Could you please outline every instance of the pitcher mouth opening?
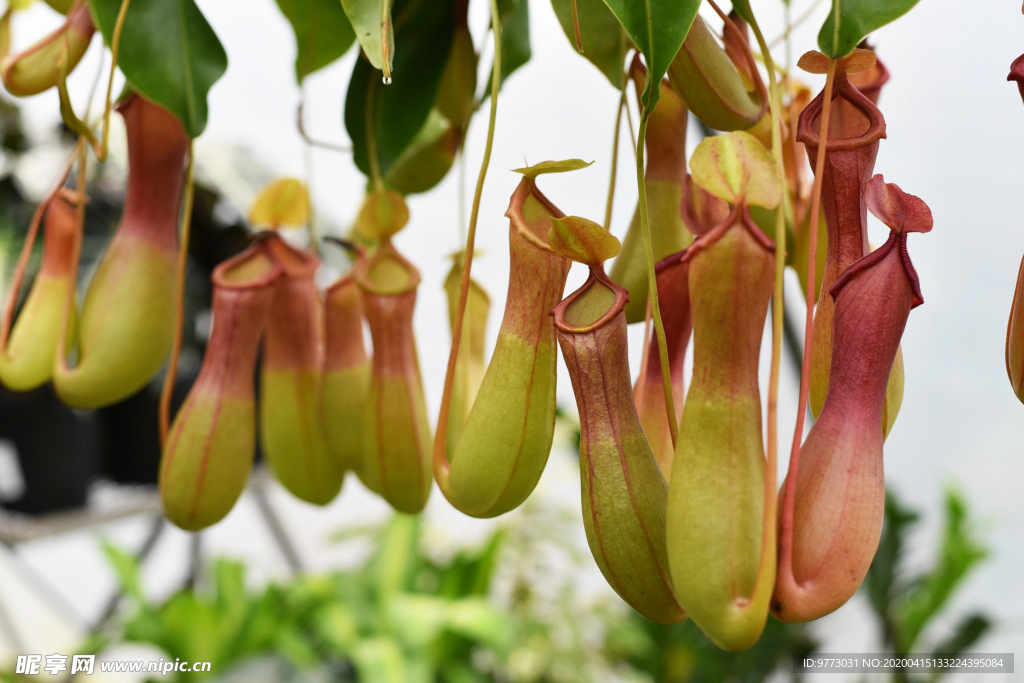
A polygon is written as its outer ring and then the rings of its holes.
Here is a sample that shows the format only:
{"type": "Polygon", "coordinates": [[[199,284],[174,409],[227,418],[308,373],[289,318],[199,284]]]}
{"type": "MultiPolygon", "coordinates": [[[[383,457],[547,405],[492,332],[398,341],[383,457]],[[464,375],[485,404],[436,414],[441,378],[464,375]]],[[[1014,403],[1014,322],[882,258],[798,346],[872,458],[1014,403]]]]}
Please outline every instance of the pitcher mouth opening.
{"type": "MultiPolygon", "coordinates": [[[[833,96],[827,145],[827,151],[847,151],[859,149],[886,137],[885,122],[881,112],[870,99],[853,86],[846,75],[842,74],[837,78],[833,96]]],[[[819,93],[807,106],[799,117],[797,141],[815,149],[819,147],[819,137],[820,119],[823,107],[823,93],[819,93]]]]}
{"type": "Polygon", "coordinates": [[[556,306],[552,311],[555,326],[559,331],[570,334],[580,334],[590,332],[607,324],[623,311],[629,299],[627,290],[607,276],[602,268],[591,268],[590,275],[585,283],[556,306]]]}
{"type": "Polygon", "coordinates": [[[553,218],[562,218],[566,216],[541,192],[532,178],[523,177],[512,196],[505,216],[509,218],[511,225],[521,237],[537,248],[550,253],[561,256],[551,249],[546,240],[553,218]]]}
{"type": "Polygon", "coordinates": [[[380,244],[370,256],[365,265],[361,266],[356,274],[356,280],[361,289],[373,294],[391,296],[396,296],[409,293],[418,287],[421,277],[419,272],[412,263],[400,255],[389,240],[380,244]]]}
{"type": "Polygon", "coordinates": [[[212,280],[215,286],[230,289],[255,289],[267,286],[279,277],[283,271],[267,251],[262,241],[257,241],[244,251],[218,265],[213,271],[212,280]]]}

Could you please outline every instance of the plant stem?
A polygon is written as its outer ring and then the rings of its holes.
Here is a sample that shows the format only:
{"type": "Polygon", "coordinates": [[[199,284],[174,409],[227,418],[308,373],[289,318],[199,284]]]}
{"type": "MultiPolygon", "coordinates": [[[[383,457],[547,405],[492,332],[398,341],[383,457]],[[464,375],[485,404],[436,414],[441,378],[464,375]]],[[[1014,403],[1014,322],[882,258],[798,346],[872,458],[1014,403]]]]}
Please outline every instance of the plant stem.
{"type": "Polygon", "coordinates": [[[614,195],[617,177],[620,133],[623,110],[627,106],[626,95],[626,88],[624,84],[618,105],[614,128],[610,176],[608,193],[606,203],[604,226],[607,230],[611,231],[611,223],[614,200],[614,195]]]}
{"type": "MultiPolygon", "coordinates": [[[[787,22],[786,27],[783,33],[775,37],[767,47],[761,47],[762,51],[767,51],[768,48],[775,47],[784,41],[788,41],[793,30],[797,28],[810,19],[824,0],[815,0],[795,21],[787,22]]],[[[787,16],[791,10],[787,2],[786,9],[787,16]]],[[[764,42],[759,39],[759,44],[764,42]]]]}
{"type": "Polygon", "coordinates": [[[811,198],[811,211],[808,242],[807,306],[806,310],[800,391],[788,474],[783,495],[783,508],[781,520],[779,571],[792,574],[793,513],[795,502],[795,492],[799,461],[799,454],[807,409],[813,340],[814,298],[813,294],[816,290],[817,243],[824,164],[827,150],[832,94],[836,71],[836,60],[830,56],[824,90],[814,179],[811,198]]]}
{"type": "Polygon", "coordinates": [[[129,8],[130,0],[122,0],[111,38],[111,61],[108,80],[103,120],[102,139],[101,148],[97,159],[102,162],[107,159],[109,148],[110,121],[112,108],[112,93],[114,78],[118,62],[121,37],[129,8]]]}
{"type": "Polygon", "coordinates": [[[786,177],[783,153],[781,124],[782,118],[781,96],[776,78],[775,67],[769,48],[757,23],[751,21],[751,26],[766,64],[769,83],[769,101],[771,121],[772,153],[776,162],[779,182],[783,184],[782,198],[776,212],[775,239],[775,275],[772,299],[772,342],[767,411],[767,437],[762,546],[758,575],[759,581],[768,581],[767,576],[772,575],[772,586],[755,587],[770,590],[774,585],[774,572],[767,572],[767,563],[776,559],[777,491],[778,427],[778,401],[785,319],[784,298],[784,276],[786,264],[786,221],[789,193],[784,185],[786,177]]]}
{"type": "Polygon", "coordinates": [[[352,152],[352,146],[315,139],[306,132],[304,117],[305,96],[304,91],[297,112],[297,125],[299,133],[305,142],[313,147],[344,154],[348,154],[352,152]]]}
{"type": "Polygon", "coordinates": [[[309,207],[309,217],[307,226],[311,248],[318,253],[320,252],[321,240],[318,217],[315,208],[315,203],[313,199],[314,169],[313,147],[307,143],[304,147],[304,163],[306,180],[305,184],[309,207]]]}
{"type": "Polygon", "coordinates": [[[483,189],[491,156],[495,131],[501,70],[501,37],[500,18],[497,0],[490,0],[490,4],[494,45],[494,58],[491,77],[490,110],[485,149],[475,189],[469,222],[462,269],[458,302],[452,333],[452,341],[446,373],[441,405],[434,437],[433,452],[435,474],[443,488],[442,481],[446,482],[450,467],[446,453],[447,428],[450,417],[451,399],[468,298],[477,226],[483,189]]]}
{"type": "Polygon", "coordinates": [[[580,54],[584,54],[584,50],[582,42],[580,25],[577,4],[577,0],[570,0],[570,5],[573,24],[574,34],[577,49],[580,54]]]}
{"type": "Polygon", "coordinates": [[[465,203],[466,195],[466,173],[465,146],[466,136],[468,132],[468,125],[459,143],[457,152],[458,160],[458,220],[459,244],[461,245],[466,242],[467,235],[465,203]]]}
{"type": "Polygon", "coordinates": [[[660,309],[655,270],[655,263],[650,232],[644,164],[645,139],[650,112],[645,106],[641,114],[636,146],[637,156],[636,162],[638,190],[639,194],[638,205],[648,280],[649,300],[657,338],[666,409],[672,442],[674,447],[678,437],[678,431],[666,337],[660,309]]]}
{"type": "MultiPolygon", "coordinates": [[[[631,141],[636,139],[636,134],[634,128],[630,107],[627,99],[625,106],[626,119],[631,141]]],[[[632,144],[630,146],[634,152],[634,156],[636,159],[636,148],[632,144]]],[[[624,89],[625,91],[625,84],[624,89]]]]}
{"type": "Polygon", "coordinates": [[[190,142],[186,175],[186,181],[181,223],[181,231],[177,269],[175,322],[172,346],[167,373],[164,380],[159,403],[159,422],[161,446],[165,445],[170,427],[170,409],[182,344],[182,336],[184,321],[185,293],[185,285],[192,217],[194,194],[194,145],[190,142]]]}
{"type": "MultiPolygon", "coordinates": [[[[313,146],[311,142],[303,136],[304,142],[304,167],[306,191],[309,208],[308,232],[311,246],[315,252],[320,253],[321,239],[317,215],[315,211],[313,198],[314,168],[313,146]]],[[[300,133],[303,126],[302,119],[306,94],[306,86],[304,80],[300,87],[299,123],[300,133]]]]}

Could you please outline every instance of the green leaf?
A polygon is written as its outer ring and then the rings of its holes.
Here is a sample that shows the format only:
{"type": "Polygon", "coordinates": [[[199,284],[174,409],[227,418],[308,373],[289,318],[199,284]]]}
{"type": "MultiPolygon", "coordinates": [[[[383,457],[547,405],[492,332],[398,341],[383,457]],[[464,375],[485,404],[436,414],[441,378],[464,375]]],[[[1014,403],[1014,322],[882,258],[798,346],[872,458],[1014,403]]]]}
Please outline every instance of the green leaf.
{"type": "Polygon", "coordinates": [[[593,221],[577,216],[568,216],[552,219],[547,238],[548,245],[556,252],[574,261],[595,267],[618,254],[621,249],[621,242],[604,227],[593,221]]]}
{"type": "Polygon", "coordinates": [[[727,134],[705,138],[694,151],[690,164],[693,181],[706,191],[732,204],[743,203],[774,209],[781,199],[782,189],[777,168],[770,154],[756,138],[744,131],[736,131],[727,134]]]}
{"type": "Polygon", "coordinates": [[[860,41],[870,33],[904,15],[917,4],[919,0],[832,0],[832,9],[818,36],[818,44],[822,52],[831,57],[838,58],[850,54],[860,41]]]}
{"type": "Polygon", "coordinates": [[[291,25],[296,36],[297,50],[295,69],[297,81],[301,83],[306,76],[330,64],[342,56],[351,46],[355,40],[355,34],[338,0],[276,0],[277,4],[291,25]]]}
{"type": "Polygon", "coordinates": [[[384,603],[397,594],[411,588],[413,575],[420,562],[419,545],[421,522],[419,516],[395,514],[384,529],[379,548],[373,562],[367,568],[374,580],[378,597],[384,603]]]}
{"type": "Polygon", "coordinates": [[[749,0],[733,0],[732,3],[733,9],[739,17],[749,24],[753,25],[757,23],[750,5],[749,0]]]}
{"type": "MultiPolygon", "coordinates": [[[[501,35],[502,58],[500,80],[500,84],[504,84],[505,80],[515,71],[528,62],[531,57],[528,4],[527,0],[498,0],[501,35]]],[[[483,99],[489,97],[491,90],[491,80],[489,75],[493,70],[493,65],[488,71],[483,99]]]]}
{"type": "Polygon", "coordinates": [[[515,172],[533,178],[542,174],[567,172],[586,168],[595,162],[586,162],[581,159],[570,159],[558,161],[545,161],[529,166],[512,170],[515,172]]]}
{"type": "Polygon", "coordinates": [[[160,610],[160,614],[164,628],[165,642],[161,644],[171,656],[197,661],[213,661],[224,643],[221,637],[218,620],[218,614],[209,606],[199,602],[194,593],[182,592],[173,596],[160,610]]]}
{"type": "Polygon", "coordinates": [[[381,174],[385,175],[410,145],[423,127],[433,107],[449,52],[454,28],[454,6],[452,0],[397,0],[394,9],[397,41],[402,45],[395,55],[393,81],[390,85],[384,85],[379,73],[365,60],[357,61],[349,87],[345,104],[345,124],[353,145],[353,154],[356,165],[368,177],[371,173],[369,158],[368,120],[371,126],[381,174]]]}
{"type": "Polygon", "coordinates": [[[397,19],[390,22],[387,28],[388,52],[386,65],[384,59],[384,32],[382,28],[384,18],[398,12],[391,12],[386,15],[385,2],[389,8],[392,4],[390,0],[341,0],[342,7],[347,16],[364,53],[374,68],[387,74],[393,72],[393,62],[395,51],[395,41],[394,26],[401,22],[397,19]]]}
{"type": "Polygon", "coordinates": [[[445,601],[444,619],[445,625],[449,630],[472,640],[477,641],[492,649],[501,651],[509,645],[512,635],[508,618],[485,598],[468,598],[460,600],[445,601]]]}
{"type": "Polygon", "coordinates": [[[340,602],[327,605],[318,611],[312,626],[316,636],[335,652],[346,653],[357,644],[360,638],[358,622],[348,606],[340,602]]]}
{"type": "MultiPolygon", "coordinates": [[[[207,125],[207,98],[210,88],[227,70],[227,56],[218,38],[193,0],[131,0],[120,41],[119,66],[132,87],[145,97],[168,109],[181,121],[188,135],[193,138],[198,137],[207,125]]],[[[90,0],[94,21],[109,45],[122,0],[90,0]]]]}
{"type": "Polygon", "coordinates": [[[138,563],[135,557],[118,547],[108,542],[103,542],[102,548],[119,579],[121,590],[140,606],[147,604],[142,590],[138,563]]]}
{"type": "Polygon", "coordinates": [[[919,522],[919,514],[904,507],[890,491],[886,495],[884,522],[879,547],[866,578],[865,584],[871,604],[877,615],[884,620],[889,619],[892,604],[906,589],[905,585],[900,579],[901,566],[909,531],[919,522]]]}
{"type": "Polygon", "coordinates": [[[245,588],[245,582],[246,566],[240,562],[220,558],[215,565],[214,576],[216,589],[215,593],[217,605],[225,614],[234,615],[244,610],[247,599],[245,588]]]}
{"type": "Polygon", "coordinates": [[[642,106],[648,112],[654,109],[660,94],[660,82],[683,42],[698,11],[702,0],[605,0],[637,48],[644,56],[647,68],[647,81],[641,99],[642,106]]]}
{"type": "Polygon", "coordinates": [[[386,188],[394,190],[404,195],[425,192],[436,186],[447,174],[454,163],[461,136],[459,130],[448,122],[435,108],[421,130],[402,156],[392,165],[384,179],[386,188]]]}
{"type": "Polygon", "coordinates": [[[493,576],[495,572],[500,554],[505,542],[505,537],[503,531],[498,531],[491,538],[471,565],[472,571],[472,584],[468,589],[470,595],[485,596],[489,595],[493,576]]]}
{"type": "Polygon", "coordinates": [[[451,47],[439,88],[435,104],[436,109],[449,121],[459,128],[466,126],[472,117],[476,104],[478,57],[469,28],[465,24],[459,23],[454,30],[451,47]]]}
{"type": "Polygon", "coordinates": [[[409,651],[423,651],[438,638],[445,626],[446,611],[449,601],[443,598],[428,595],[405,593],[398,593],[386,606],[390,613],[390,621],[394,626],[395,638],[409,651]]]}
{"type": "MultiPolygon", "coordinates": [[[[603,0],[577,0],[577,14],[580,25],[581,38],[584,47],[583,56],[596,66],[608,79],[615,88],[621,90],[625,82],[625,58],[631,44],[618,20],[603,0]]],[[[552,0],[552,5],[558,19],[574,51],[576,50],[571,5],[571,0],[552,0]]]]}
{"type": "Polygon", "coordinates": [[[949,491],[946,500],[946,527],[940,556],[934,568],[915,583],[915,588],[896,611],[896,618],[898,639],[896,645],[899,653],[910,652],[925,628],[947,603],[972,568],[987,557],[988,552],[977,540],[969,523],[966,504],[959,494],[949,491]]]}
{"type": "Polygon", "coordinates": [[[978,614],[973,614],[961,620],[953,630],[952,634],[946,639],[940,642],[933,650],[934,656],[955,657],[967,651],[991,629],[992,623],[986,616],[978,614]]]}
{"type": "Polygon", "coordinates": [[[359,676],[358,680],[364,683],[407,683],[408,677],[405,658],[400,648],[396,642],[389,638],[378,637],[365,639],[356,647],[353,653],[353,662],[359,676]]]}

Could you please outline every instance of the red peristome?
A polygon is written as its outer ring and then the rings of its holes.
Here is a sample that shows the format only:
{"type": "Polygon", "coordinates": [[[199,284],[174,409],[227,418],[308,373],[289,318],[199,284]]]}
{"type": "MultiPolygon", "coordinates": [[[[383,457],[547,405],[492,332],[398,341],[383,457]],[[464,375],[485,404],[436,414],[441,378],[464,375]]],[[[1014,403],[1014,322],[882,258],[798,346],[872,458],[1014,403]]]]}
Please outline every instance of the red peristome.
{"type": "Polygon", "coordinates": [[[184,177],[184,164],[189,146],[189,139],[177,118],[165,109],[136,94],[117,107],[126,124],[128,152],[130,161],[123,213],[118,233],[134,236],[172,252],[178,249],[178,222],[184,177]]]}
{"type": "Polygon", "coordinates": [[[933,227],[933,219],[930,209],[920,198],[903,192],[897,185],[885,183],[882,175],[876,175],[870,180],[865,193],[867,203],[872,213],[891,229],[892,233],[886,245],[854,264],[837,279],[830,290],[831,296],[835,299],[844,285],[859,272],[870,267],[887,256],[890,250],[897,249],[899,257],[911,286],[913,295],[912,308],[924,303],[917,274],[909,257],[906,245],[906,234],[910,232],[928,233],[933,227]]]}
{"type": "MultiPolygon", "coordinates": [[[[675,418],[677,426],[681,418],[684,402],[683,364],[692,330],[692,322],[689,299],[689,266],[682,259],[684,252],[678,252],[661,260],[656,266],[657,285],[662,311],[676,413],[675,418]]],[[[645,433],[660,467],[667,478],[671,471],[674,452],[667,412],[661,370],[661,363],[657,338],[652,334],[644,361],[633,390],[635,404],[645,433]]]]}
{"type": "Polygon", "coordinates": [[[267,251],[281,269],[282,275],[275,286],[275,292],[268,319],[262,364],[265,370],[306,370],[315,371],[320,367],[323,348],[320,331],[322,303],[315,282],[315,274],[320,260],[310,252],[291,247],[274,233],[263,240],[267,251]]]}
{"type": "Polygon", "coordinates": [[[746,207],[739,205],[733,207],[728,215],[714,227],[703,234],[689,247],[682,253],[680,258],[681,262],[686,263],[699,253],[711,246],[729,230],[735,226],[740,227],[748,232],[750,236],[766,250],[774,253],[775,244],[752,220],[746,207]]]}

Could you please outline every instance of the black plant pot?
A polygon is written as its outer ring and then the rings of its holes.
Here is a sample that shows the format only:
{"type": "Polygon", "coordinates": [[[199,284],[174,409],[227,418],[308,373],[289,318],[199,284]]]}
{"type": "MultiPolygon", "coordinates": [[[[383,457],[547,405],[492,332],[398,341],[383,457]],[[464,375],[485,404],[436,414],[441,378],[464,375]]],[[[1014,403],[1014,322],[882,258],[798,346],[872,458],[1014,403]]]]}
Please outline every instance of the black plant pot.
{"type": "Polygon", "coordinates": [[[0,439],[9,440],[16,449],[24,485],[23,493],[18,499],[4,502],[7,509],[35,515],[80,508],[85,505],[89,486],[97,472],[99,432],[97,421],[92,414],[70,410],[59,401],[49,385],[35,391],[19,394],[0,388],[0,439]]]}

